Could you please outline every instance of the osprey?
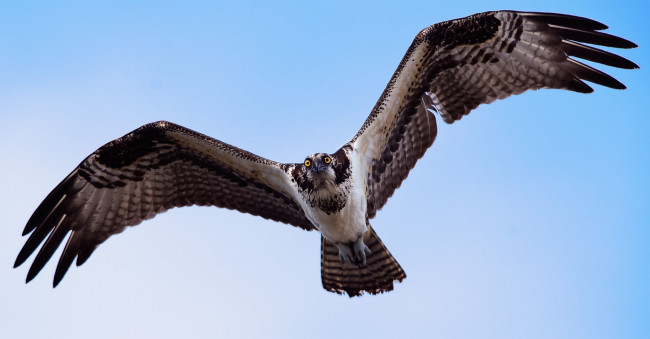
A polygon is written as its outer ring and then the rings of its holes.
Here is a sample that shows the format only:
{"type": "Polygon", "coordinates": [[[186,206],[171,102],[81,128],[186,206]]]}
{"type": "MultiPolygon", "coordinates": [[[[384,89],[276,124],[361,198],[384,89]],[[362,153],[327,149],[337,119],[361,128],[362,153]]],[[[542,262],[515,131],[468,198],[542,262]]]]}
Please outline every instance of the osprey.
{"type": "Polygon", "coordinates": [[[436,24],[423,30],[417,35],[377,103],[357,134],[334,153],[314,153],[298,163],[278,163],[175,124],[163,121],[148,124],[104,145],[87,157],[46,197],[27,222],[23,235],[31,234],[17,257],[14,268],[20,265],[41,246],[27,274],[27,283],[35,277],[67,236],[66,244],[55,271],[53,286],[57,286],[73,262],[81,266],[99,245],[109,237],[171,208],[192,205],[209,205],[233,209],[321,233],[321,271],[323,287],[329,291],[356,297],[366,292],[375,294],[392,290],[394,281],[402,281],[407,275],[368,223],[384,205],[436,138],[436,111],[447,124],[459,120],[479,105],[532,89],[553,88],[585,93],[594,91],[583,80],[617,89],[624,89],[625,85],[608,75],[570,57],[575,57],[620,68],[633,69],[639,67],[629,60],[582,43],[621,48],[635,48],[635,43],[599,31],[608,27],[591,19],[561,14],[506,11],[492,11],[436,24]]]}

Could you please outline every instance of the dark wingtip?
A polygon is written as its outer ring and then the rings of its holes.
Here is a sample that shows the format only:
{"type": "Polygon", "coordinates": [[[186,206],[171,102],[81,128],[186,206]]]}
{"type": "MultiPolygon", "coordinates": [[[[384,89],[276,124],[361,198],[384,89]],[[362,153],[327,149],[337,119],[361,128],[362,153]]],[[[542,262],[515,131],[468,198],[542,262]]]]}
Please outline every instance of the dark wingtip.
{"type": "Polygon", "coordinates": [[[22,235],[24,236],[30,233],[50,217],[50,216],[66,198],[66,193],[69,193],[73,184],[73,177],[77,175],[78,168],[75,168],[71,173],[55,187],[39,205],[29,219],[23,231],[22,235]]]}
{"type": "Polygon", "coordinates": [[[84,264],[89,258],[93,252],[94,248],[89,248],[85,247],[80,249],[76,259],[76,266],[80,266],[84,264]]]}
{"type": "Polygon", "coordinates": [[[56,287],[61,281],[70,267],[74,260],[77,255],[78,250],[81,238],[77,232],[73,230],[68,238],[68,240],[58,263],[55,271],[53,283],[53,287],[56,287]]]}
{"type": "Polygon", "coordinates": [[[549,24],[549,28],[560,35],[565,39],[579,42],[618,48],[628,49],[637,47],[636,44],[626,39],[606,33],[576,28],[549,24]]]}
{"type": "Polygon", "coordinates": [[[619,41],[617,46],[613,46],[613,47],[617,47],[627,49],[637,48],[638,46],[637,44],[629,40],[622,38],[618,37],[619,41]]]}
{"type": "Polygon", "coordinates": [[[563,67],[570,72],[581,79],[601,85],[615,89],[626,89],[625,85],[620,82],[611,76],[601,71],[590,66],[569,58],[563,63],[563,67]]]}
{"type": "Polygon", "coordinates": [[[527,17],[541,20],[550,24],[562,25],[562,26],[586,29],[595,30],[603,30],[609,28],[608,26],[595,20],[583,17],[565,14],[542,12],[517,12],[521,15],[527,17]]]}
{"type": "Polygon", "coordinates": [[[577,78],[574,78],[571,83],[568,84],[567,89],[573,91],[580,93],[590,93],[594,92],[593,88],[577,78]]]}
{"type": "Polygon", "coordinates": [[[14,263],[13,268],[16,268],[23,264],[25,262],[26,258],[22,258],[21,259],[20,254],[16,259],[14,263]]]}
{"type": "Polygon", "coordinates": [[[16,268],[24,263],[34,251],[36,247],[40,244],[42,240],[47,234],[45,234],[42,238],[37,241],[29,241],[23,247],[18,254],[14,263],[14,268],[16,268]]]}
{"type": "Polygon", "coordinates": [[[640,67],[635,63],[621,56],[591,46],[568,40],[563,40],[562,44],[562,48],[568,55],[614,67],[626,69],[636,69],[640,67]]]}
{"type": "Polygon", "coordinates": [[[605,86],[610,88],[619,90],[623,90],[627,89],[626,85],[617,80],[612,78],[613,80],[608,81],[606,84],[602,84],[605,86]]]}
{"type": "Polygon", "coordinates": [[[50,259],[62,241],[69,231],[66,227],[63,227],[59,224],[52,232],[44,244],[41,248],[30,268],[27,275],[27,282],[31,281],[42,269],[45,265],[50,259]]]}
{"type": "Polygon", "coordinates": [[[639,69],[640,67],[635,63],[631,61],[627,60],[624,60],[628,62],[624,64],[622,64],[620,68],[627,69],[639,69]]]}
{"type": "Polygon", "coordinates": [[[31,266],[29,270],[27,275],[26,280],[25,282],[28,283],[33,280],[38,273],[39,273],[40,269],[36,270],[35,271],[34,266],[31,266]]]}
{"type": "Polygon", "coordinates": [[[598,32],[609,28],[607,25],[592,19],[576,16],[563,14],[540,12],[516,12],[520,15],[529,19],[546,23],[551,28],[561,33],[563,37],[577,41],[602,45],[612,47],[629,49],[639,47],[635,43],[626,39],[611,35],[606,33],[598,32]]]}

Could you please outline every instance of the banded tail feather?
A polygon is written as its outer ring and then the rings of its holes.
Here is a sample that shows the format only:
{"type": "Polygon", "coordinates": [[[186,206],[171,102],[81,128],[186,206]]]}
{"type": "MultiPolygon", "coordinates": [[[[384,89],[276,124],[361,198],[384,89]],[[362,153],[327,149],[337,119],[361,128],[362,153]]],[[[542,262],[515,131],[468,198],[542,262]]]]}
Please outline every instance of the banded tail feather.
{"type": "Polygon", "coordinates": [[[401,282],[406,276],[405,272],[386,247],[369,224],[368,230],[364,236],[364,242],[372,252],[367,257],[365,266],[356,266],[340,261],[336,245],[321,236],[321,274],[323,287],[328,291],[340,294],[346,293],[350,297],[360,296],[365,292],[372,294],[378,294],[393,290],[393,281],[401,282]]]}

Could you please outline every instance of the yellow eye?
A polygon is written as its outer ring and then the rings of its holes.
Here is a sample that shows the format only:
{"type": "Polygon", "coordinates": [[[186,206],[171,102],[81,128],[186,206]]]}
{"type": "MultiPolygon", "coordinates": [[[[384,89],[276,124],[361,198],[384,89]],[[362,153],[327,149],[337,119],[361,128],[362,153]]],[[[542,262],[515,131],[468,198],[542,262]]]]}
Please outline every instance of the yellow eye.
{"type": "Polygon", "coordinates": [[[327,156],[323,159],[325,163],[326,164],[330,164],[331,162],[331,158],[328,156],[327,156]]]}
{"type": "Polygon", "coordinates": [[[307,158],[304,162],[304,164],[306,167],[310,167],[311,165],[311,161],[308,159],[307,158]]]}

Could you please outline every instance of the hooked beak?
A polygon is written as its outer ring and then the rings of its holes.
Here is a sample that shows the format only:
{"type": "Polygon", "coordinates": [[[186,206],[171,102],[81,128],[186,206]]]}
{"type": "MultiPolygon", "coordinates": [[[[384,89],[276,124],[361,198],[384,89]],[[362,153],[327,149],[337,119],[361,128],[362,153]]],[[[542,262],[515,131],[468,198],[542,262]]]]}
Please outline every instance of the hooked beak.
{"type": "Polygon", "coordinates": [[[318,164],[314,166],[314,171],[317,172],[317,173],[322,171],[325,170],[326,166],[327,165],[322,164],[318,164]]]}
{"type": "Polygon", "coordinates": [[[327,166],[328,165],[323,162],[319,160],[315,160],[311,170],[317,173],[318,173],[326,169],[327,166]]]}

